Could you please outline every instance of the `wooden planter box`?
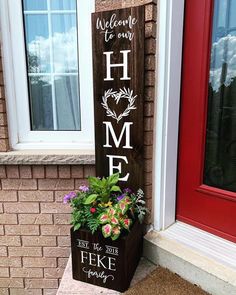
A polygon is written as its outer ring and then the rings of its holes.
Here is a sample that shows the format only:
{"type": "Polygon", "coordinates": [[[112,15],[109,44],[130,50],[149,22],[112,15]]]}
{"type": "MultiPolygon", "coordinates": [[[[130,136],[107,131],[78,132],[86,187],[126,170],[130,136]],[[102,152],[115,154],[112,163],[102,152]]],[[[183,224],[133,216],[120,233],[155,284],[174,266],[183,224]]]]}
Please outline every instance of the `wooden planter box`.
{"type": "Polygon", "coordinates": [[[130,231],[127,235],[122,236],[117,240],[113,242],[110,238],[106,239],[103,237],[101,232],[97,232],[93,235],[87,229],[82,229],[75,231],[71,229],[72,262],[73,279],[115,290],[122,292],[127,290],[133,277],[135,271],[140,259],[142,252],[142,226],[139,222],[135,222],[130,231]]]}

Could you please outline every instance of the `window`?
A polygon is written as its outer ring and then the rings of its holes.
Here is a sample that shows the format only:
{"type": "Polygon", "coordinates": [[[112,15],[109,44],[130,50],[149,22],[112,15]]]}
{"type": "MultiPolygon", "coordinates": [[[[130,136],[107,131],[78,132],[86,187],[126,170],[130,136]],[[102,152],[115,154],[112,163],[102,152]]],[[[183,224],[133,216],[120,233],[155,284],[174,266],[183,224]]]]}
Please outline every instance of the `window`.
{"type": "Polygon", "coordinates": [[[94,9],[94,1],[72,0],[16,0],[12,1],[1,1],[1,24],[3,41],[7,88],[8,104],[8,112],[11,143],[13,149],[53,149],[58,148],[93,149],[94,145],[93,108],[93,94],[92,73],[91,14],[94,9]]]}

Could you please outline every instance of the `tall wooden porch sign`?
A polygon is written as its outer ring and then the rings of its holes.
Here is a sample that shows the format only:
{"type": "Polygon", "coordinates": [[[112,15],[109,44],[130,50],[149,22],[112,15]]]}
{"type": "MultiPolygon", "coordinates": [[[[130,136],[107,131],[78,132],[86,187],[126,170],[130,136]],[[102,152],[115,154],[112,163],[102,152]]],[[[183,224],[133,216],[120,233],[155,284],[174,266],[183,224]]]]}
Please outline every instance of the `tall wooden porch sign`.
{"type": "Polygon", "coordinates": [[[94,13],[92,17],[93,29],[93,54],[95,125],[96,161],[96,172],[97,176],[107,176],[117,172],[120,172],[120,184],[135,189],[143,186],[143,103],[144,79],[144,6],[139,7],[94,13]]]}

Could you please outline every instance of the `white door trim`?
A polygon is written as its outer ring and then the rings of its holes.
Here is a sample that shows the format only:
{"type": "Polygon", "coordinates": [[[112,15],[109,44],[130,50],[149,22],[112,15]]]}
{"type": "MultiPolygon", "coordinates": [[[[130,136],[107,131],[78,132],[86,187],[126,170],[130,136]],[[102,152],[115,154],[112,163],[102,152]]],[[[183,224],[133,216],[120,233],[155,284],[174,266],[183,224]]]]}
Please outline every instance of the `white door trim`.
{"type": "Polygon", "coordinates": [[[177,157],[178,145],[178,136],[180,93],[181,75],[182,53],[183,19],[184,21],[184,0],[160,0],[159,27],[159,38],[157,38],[157,74],[156,113],[155,120],[156,132],[155,136],[154,179],[154,230],[163,230],[175,222],[176,202],[177,157]]]}

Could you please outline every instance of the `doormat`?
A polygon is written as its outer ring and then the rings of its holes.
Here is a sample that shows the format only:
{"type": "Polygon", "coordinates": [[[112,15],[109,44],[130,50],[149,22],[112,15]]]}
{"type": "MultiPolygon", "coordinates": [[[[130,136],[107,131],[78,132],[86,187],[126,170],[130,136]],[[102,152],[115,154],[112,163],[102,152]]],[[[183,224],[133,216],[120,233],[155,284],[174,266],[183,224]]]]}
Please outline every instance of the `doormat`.
{"type": "Polygon", "coordinates": [[[166,269],[159,267],[158,268],[151,273],[151,274],[124,293],[126,295],[138,295],[142,294],[149,295],[210,295],[197,286],[190,283],[185,280],[178,275],[173,273],[166,269]]]}

